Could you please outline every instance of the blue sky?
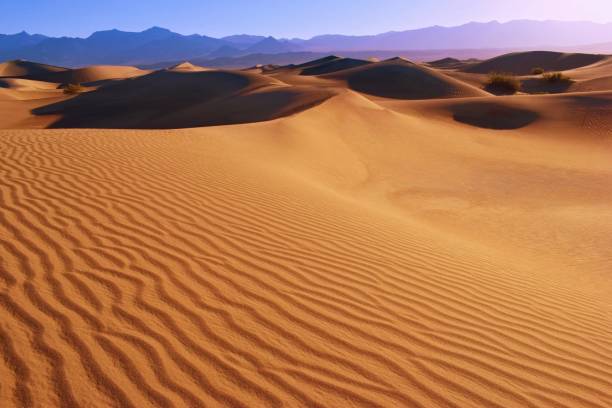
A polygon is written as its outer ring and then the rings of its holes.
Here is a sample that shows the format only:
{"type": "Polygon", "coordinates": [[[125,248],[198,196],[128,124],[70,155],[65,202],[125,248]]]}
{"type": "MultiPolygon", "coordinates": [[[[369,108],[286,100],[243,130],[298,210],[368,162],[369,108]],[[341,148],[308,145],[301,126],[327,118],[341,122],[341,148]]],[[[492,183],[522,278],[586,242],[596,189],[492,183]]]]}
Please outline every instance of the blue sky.
{"type": "Polygon", "coordinates": [[[378,0],[0,0],[0,33],[15,33],[23,30],[55,36],[87,36],[94,31],[115,28],[130,31],[139,31],[155,25],[168,28],[183,34],[199,33],[218,37],[238,33],[261,34],[283,37],[309,37],[320,34],[334,33],[351,34],[373,34],[394,30],[401,30],[434,25],[457,25],[471,21],[479,21],[523,19],[586,20],[600,22],[612,22],[612,0],[378,0]]]}

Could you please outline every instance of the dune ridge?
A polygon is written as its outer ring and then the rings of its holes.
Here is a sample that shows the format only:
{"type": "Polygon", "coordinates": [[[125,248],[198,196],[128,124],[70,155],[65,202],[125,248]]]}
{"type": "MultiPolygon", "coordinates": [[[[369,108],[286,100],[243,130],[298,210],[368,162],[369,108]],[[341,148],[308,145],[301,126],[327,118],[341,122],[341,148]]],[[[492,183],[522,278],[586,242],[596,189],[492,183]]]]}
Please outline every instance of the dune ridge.
{"type": "Polygon", "coordinates": [[[0,64],[0,78],[17,78],[25,80],[33,80],[43,82],[60,84],[75,83],[92,83],[109,80],[130,78],[150,73],[150,71],[141,70],[135,67],[127,66],[95,65],[82,68],[71,69],[53,66],[27,61],[10,61],[0,64]]]}
{"type": "Polygon", "coordinates": [[[7,61],[0,64],[0,77],[31,77],[44,76],[60,72],[63,72],[69,70],[65,68],[22,60],[15,60],[13,61],[7,61]]]}

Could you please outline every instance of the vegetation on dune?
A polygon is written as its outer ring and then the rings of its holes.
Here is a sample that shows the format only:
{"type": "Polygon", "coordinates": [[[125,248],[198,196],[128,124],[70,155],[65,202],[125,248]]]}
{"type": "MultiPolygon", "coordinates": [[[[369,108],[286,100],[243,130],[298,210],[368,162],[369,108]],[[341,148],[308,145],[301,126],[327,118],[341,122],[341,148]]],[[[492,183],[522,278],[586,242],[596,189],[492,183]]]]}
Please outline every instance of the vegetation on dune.
{"type": "Polygon", "coordinates": [[[491,91],[497,93],[513,94],[517,92],[521,89],[521,84],[514,74],[500,73],[491,73],[488,80],[486,84],[486,89],[491,91]]]}
{"type": "Polygon", "coordinates": [[[64,93],[67,94],[71,95],[80,93],[84,91],[84,89],[80,84],[76,83],[69,83],[71,84],[67,84],[64,88],[64,93]]]}
{"type": "Polygon", "coordinates": [[[550,83],[572,82],[571,78],[560,72],[556,72],[552,73],[545,73],[542,75],[542,79],[550,83]]]}

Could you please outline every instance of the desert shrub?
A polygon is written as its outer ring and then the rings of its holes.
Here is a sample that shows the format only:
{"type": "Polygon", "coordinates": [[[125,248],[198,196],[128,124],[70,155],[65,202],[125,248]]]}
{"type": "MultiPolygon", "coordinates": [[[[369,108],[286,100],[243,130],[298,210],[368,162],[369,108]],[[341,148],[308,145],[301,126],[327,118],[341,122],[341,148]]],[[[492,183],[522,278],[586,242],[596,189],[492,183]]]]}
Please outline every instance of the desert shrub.
{"type": "Polygon", "coordinates": [[[521,83],[513,74],[499,73],[491,73],[487,82],[486,85],[487,88],[498,92],[509,93],[515,93],[519,91],[521,87],[521,83]]]}
{"type": "Polygon", "coordinates": [[[537,67],[535,68],[533,68],[531,72],[534,75],[539,75],[544,74],[545,70],[543,68],[537,67]]]}
{"type": "Polygon", "coordinates": [[[63,92],[66,94],[77,94],[83,92],[84,89],[80,84],[76,83],[77,84],[70,83],[65,86],[63,92]]]}
{"type": "Polygon", "coordinates": [[[545,73],[542,75],[542,79],[548,82],[553,83],[567,82],[571,82],[571,79],[567,76],[560,72],[556,72],[554,73],[545,73]]]}

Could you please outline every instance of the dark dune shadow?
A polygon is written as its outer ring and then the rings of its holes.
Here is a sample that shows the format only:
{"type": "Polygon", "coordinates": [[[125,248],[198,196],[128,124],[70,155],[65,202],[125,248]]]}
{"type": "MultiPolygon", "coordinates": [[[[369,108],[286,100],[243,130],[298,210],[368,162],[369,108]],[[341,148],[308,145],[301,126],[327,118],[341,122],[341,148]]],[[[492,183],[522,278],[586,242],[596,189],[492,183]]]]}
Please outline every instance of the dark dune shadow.
{"type": "Polygon", "coordinates": [[[31,111],[36,115],[60,115],[59,119],[49,127],[56,128],[100,128],[167,129],[245,123],[269,120],[295,113],[309,108],[324,101],[333,95],[330,91],[301,87],[291,87],[259,75],[225,71],[183,72],[161,71],[144,76],[110,83],[94,91],[84,93],[68,100],[38,108],[31,111]]]}
{"type": "Polygon", "coordinates": [[[363,60],[347,58],[340,58],[333,61],[323,63],[303,69],[300,75],[310,76],[311,75],[322,75],[331,73],[347,69],[355,68],[361,66],[371,64],[371,62],[363,60]]]}
{"type": "Polygon", "coordinates": [[[475,102],[450,107],[455,121],[481,128],[500,130],[509,130],[522,128],[529,125],[537,120],[539,116],[536,112],[509,106],[500,103],[486,102],[475,102]]]}
{"type": "Polygon", "coordinates": [[[570,80],[561,81],[553,82],[548,81],[541,78],[529,78],[521,81],[521,90],[528,93],[560,93],[567,92],[574,82],[570,80]]]}
{"type": "Polygon", "coordinates": [[[397,99],[410,99],[414,100],[477,96],[481,96],[479,91],[431,69],[399,59],[395,59],[343,71],[330,75],[330,78],[345,79],[349,87],[356,91],[375,96],[397,99]]]}

